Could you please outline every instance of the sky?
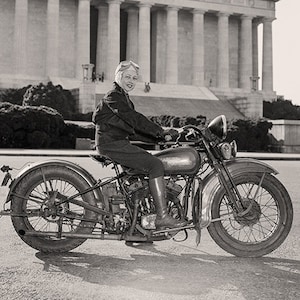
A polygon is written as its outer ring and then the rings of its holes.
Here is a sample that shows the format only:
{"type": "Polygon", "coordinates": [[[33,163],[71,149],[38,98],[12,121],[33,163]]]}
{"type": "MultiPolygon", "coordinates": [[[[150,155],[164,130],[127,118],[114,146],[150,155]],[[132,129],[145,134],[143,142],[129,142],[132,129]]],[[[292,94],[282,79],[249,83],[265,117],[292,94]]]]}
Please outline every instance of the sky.
{"type": "Polygon", "coordinates": [[[291,100],[294,105],[300,105],[300,77],[298,73],[300,69],[300,0],[281,0],[276,3],[276,19],[273,23],[273,82],[274,84],[273,89],[276,91],[277,95],[282,95],[287,100],[291,100]]]}

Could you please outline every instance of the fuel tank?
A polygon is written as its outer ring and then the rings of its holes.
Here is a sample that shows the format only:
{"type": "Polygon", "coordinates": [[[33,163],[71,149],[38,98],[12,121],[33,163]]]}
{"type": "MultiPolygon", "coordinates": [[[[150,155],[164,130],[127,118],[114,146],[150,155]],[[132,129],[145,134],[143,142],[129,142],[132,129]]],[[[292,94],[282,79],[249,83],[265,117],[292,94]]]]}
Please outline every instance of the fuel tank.
{"type": "Polygon", "coordinates": [[[154,155],[159,158],[163,163],[165,170],[166,175],[171,174],[169,175],[176,174],[193,174],[198,171],[200,164],[200,158],[198,152],[194,148],[188,147],[180,147],[176,148],[171,148],[163,150],[154,155]]]}

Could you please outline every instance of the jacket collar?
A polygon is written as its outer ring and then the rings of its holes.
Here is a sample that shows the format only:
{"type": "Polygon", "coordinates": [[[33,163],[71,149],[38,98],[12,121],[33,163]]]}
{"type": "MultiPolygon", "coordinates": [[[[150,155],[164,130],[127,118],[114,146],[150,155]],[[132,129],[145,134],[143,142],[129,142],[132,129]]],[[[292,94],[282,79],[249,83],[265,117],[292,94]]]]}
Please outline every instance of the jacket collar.
{"type": "Polygon", "coordinates": [[[122,88],[115,82],[113,82],[114,88],[117,92],[125,95],[128,95],[123,88],[122,88]]]}

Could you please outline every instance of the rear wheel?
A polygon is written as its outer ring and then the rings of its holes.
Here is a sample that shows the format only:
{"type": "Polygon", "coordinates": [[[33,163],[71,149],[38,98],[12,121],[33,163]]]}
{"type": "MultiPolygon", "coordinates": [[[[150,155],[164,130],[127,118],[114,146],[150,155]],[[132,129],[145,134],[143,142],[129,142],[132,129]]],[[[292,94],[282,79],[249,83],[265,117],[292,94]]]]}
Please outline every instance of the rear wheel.
{"type": "Polygon", "coordinates": [[[212,205],[212,219],[217,221],[213,221],[208,228],[209,233],[215,242],[224,250],[234,255],[244,257],[259,257],[268,254],[280,246],[287,236],[291,228],[293,217],[293,210],[291,200],[286,190],[279,180],[270,174],[266,174],[261,183],[263,174],[259,173],[252,173],[248,174],[241,174],[234,177],[234,181],[242,198],[242,204],[245,210],[244,214],[238,215],[234,212],[223,187],[219,189],[212,205]]]}
{"type": "MultiPolygon", "coordinates": [[[[91,234],[96,223],[91,220],[95,220],[96,214],[78,205],[73,204],[69,202],[59,203],[62,199],[76,195],[90,187],[88,184],[79,174],[72,170],[61,166],[44,166],[27,174],[17,185],[13,193],[11,206],[12,212],[12,222],[15,229],[23,241],[33,248],[43,252],[64,252],[72,250],[82,244],[87,239],[81,238],[62,237],[65,234],[91,234]],[[57,234],[61,231],[62,235],[57,234]]],[[[76,196],[75,200],[86,202],[92,205],[97,205],[92,191],[85,194],[76,196]]]]}

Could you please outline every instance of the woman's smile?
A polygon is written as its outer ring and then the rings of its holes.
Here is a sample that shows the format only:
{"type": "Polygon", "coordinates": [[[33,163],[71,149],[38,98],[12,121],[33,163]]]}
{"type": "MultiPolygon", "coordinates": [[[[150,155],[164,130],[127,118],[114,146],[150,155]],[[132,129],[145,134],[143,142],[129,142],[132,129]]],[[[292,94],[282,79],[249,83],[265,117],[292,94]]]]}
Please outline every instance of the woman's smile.
{"type": "Polygon", "coordinates": [[[128,69],[123,72],[121,80],[121,87],[127,92],[128,92],[134,89],[136,85],[137,79],[138,81],[138,76],[137,72],[133,69],[128,69]]]}

